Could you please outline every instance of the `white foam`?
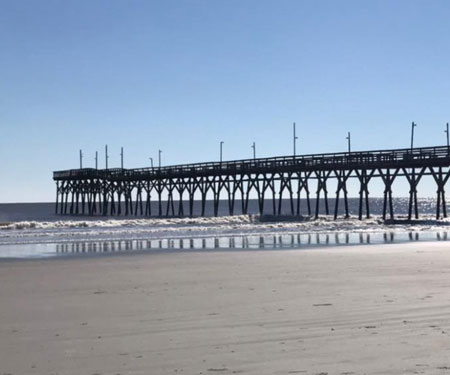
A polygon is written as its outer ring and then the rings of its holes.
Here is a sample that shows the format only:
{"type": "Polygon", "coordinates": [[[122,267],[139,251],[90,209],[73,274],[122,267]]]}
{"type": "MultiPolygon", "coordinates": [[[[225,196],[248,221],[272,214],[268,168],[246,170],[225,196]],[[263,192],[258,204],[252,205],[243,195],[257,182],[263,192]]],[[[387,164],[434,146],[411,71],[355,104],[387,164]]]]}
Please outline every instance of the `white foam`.
{"type": "Polygon", "coordinates": [[[175,225],[185,225],[232,224],[250,223],[254,221],[254,216],[250,215],[240,215],[236,216],[211,217],[189,218],[175,218],[153,219],[126,219],[120,220],[116,219],[102,220],[88,220],[84,221],[80,220],[41,221],[25,221],[15,222],[5,225],[0,228],[4,230],[9,230],[14,229],[18,230],[23,229],[44,229],[67,228],[99,228],[124,227],[131,227],[175,225]]]}

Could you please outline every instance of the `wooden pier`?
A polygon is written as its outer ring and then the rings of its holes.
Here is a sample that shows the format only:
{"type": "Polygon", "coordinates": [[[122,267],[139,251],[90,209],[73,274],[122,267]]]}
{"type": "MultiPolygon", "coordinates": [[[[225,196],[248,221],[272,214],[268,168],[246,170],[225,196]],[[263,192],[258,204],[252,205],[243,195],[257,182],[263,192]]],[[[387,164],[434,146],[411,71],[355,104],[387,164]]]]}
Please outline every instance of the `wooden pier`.
{"type": "Polygon", "coordinates": [[[392,187],[395,179],[404,178],[409,185],[409,218],[419,218],[417,199],[418,184],[424,176],[432,176],[437,191],[436,218],[447,217],[445,194],[445,186],[450,176],[450,148],[446,146],[432,147],[304,155],[179,165],[152,168],[130,169],[119,168],[109,169],[84,168],[54,172],[53,178],[56,182],[56,214],[171,216],[177,217],[193,216],[196,197],[201,201],[201,216],[205,215],[207,198],[213,200],[214,215],[218,216],[221,194],[226,198],[229,215],[235,214],[235,200],[240,200],[240,213],[247,214],[250,195],[257,197],[260,214],[264,213],[264,204],[267,199],[271,200],[270,214],[281,214],[283,198],[288,198],[291,215],[317,216],[323,213],[330,215],[328,185],[333,178],[336,186],[335,194],[334,217],[338,218],[339,204],[343,204],[345,217],[349,217],[348,196],[348,183],[351,179],[357,181],[359,188],[359,218],[370,217],[369,192],[370,183],[377,179],[384,185],[383,218],[394,218],[393,192],[392,187]],[[300,198],[305,198],[307,203],[306,213],[300,211],[300,198]],[[152,212],[152,200],[158,202],[157,212],[152,212]],[[320,201],[325,206],[325,212],[320,212],[320,201]],[[315,197],[315,208],[311,204],[311,194],[315,197]]]}

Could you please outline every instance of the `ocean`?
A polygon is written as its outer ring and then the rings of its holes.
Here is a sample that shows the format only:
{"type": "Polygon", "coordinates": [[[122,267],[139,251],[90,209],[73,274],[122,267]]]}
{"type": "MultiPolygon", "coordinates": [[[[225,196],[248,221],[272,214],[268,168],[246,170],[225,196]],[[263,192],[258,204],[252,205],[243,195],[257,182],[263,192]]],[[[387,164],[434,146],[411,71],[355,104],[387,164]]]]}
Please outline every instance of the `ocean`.
{"type": "MultiPolygon", "coordinates": [[[[100,215],[91,216],[85,215],[61,215],[55,213],[55,203],[12,203],[8,204],[0,204],[0,223],[16,222],[21,221],[46,221],[75,220],[107,220],[113,218],[124,218],[124,215],[111,217],[111,216],[104,217],[100,215]]],[[[418,204],[420,213],[426,215],[433,215],[435,212],[436,200],[431,198],[420,198],[418,204]]],[[[409,198],[394,198],[394,213],[397,215],[405,215],[408,211],[409,198]]],[[[383,198],[369,198],[371,214],[376,215],[381,215],[383,207],[383,198]]],[[[359,198],[349,198],[349,210],[351,215],[357,215],[359,206],[359,198]]],[[[219,203],[219,216],[225,216],[229,215],[227,201],[224,200],[219,203]]],[[[258,214],[258,200],[249,200],[248,214],[258,214]]],[[[289,200],[283,199],[281,215],[291,215],[290,203],[289,200]]],[[[272,200],[266,199],[264,206],[264,214],[273,215],[272,200]]],[[[210,217],[214,215],[213,206],[213,201],[207,201],[205,216],[210,217]]],[[[200,201],[195,201],[194,206],[194,216],[200,216],[201,210],[201,205],[200,201]]],[[[301,199],[300,206],[301,214],[307,215],[307,203],[305,199],[301,199]]],[[[158,217],[158,202],[152,202],[152,217],[158,217]]],[[[234,213],[238,215],[242,213],[240,200],[236,200],[234,213]]],[[[330,214],[334,214],[335,199],[329,198],[329,204],[330,214]]],[[[320,201],[320,211],[323,215],[325,212],[324,202],[320,201]]],[[[344,211],[343,202],[340,202],[339,213],[341,216],[344,211]]],[[[315,204],[315,200],[311,198],[311,208],[314,214],[315,204]]],[[[188,213],[188,204],[184,201],[184,212],[188,213]]],[[[166,202],[163,202],[163,214],[166,214],[166,202]]],[[[175,200],[175,211],[178,212],[178,202],[175,200]]],[[[294,208],[296,209],[297,202],[294,200],[294,208]]],[[[130,215],[127,217],[135,217],[135,215],[130,215]]],[[[140,214],[136,217],[142,217],[140,214]]]]}

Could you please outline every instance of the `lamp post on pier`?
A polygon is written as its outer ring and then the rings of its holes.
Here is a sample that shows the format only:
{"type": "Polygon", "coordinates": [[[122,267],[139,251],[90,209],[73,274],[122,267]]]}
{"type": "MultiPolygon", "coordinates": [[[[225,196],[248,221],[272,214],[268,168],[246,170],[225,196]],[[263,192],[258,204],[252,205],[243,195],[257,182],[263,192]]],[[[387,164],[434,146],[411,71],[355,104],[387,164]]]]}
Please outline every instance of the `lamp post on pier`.
{"type": "Polygon", "coordinates": [[[121,159],[121,169],[125,168],[124,167],[124,154],[123,147],[121,147],[121,155],[120,153],[121,159]]]}
{"type": "Polygon", "coordinates": [[[412,121],[411,130],[411,151],[414,147],[414,128],[418,125],[413,122],[412,121]]]}
{"type": "Polygon", "coordinates": [[[256,145],[254,141],[252,145],[253,146],[251,146],[253,150],[253,159],[256,159],[256,145]]]}
{"type": "Polygon", "coordinates": [[[447,145],[448,149],[450,147],[449,132],[449,124],[447,121],[446,126],[446,131],[445,129],[446,137],[447,145]]]}
{"type": "Polygon", "coordinates": [[[151,157],[149,158],[151,162],[151,166],[152,170],[154,169],[153,158],[151,157]]]}
{"type": "Polygon", "coordinates": [[[348,153],[351,153],[351,134],[349,131],[348,134],[346,138],[348,142],[348,153]]]}
{"type": "Polygon", "coordinates": [[[96,151],[95,154],[95,169],[98,169],[98,151],[96,151]]]}
{"type": "Polygon", "coordinates": [[[109,159],[108,152],[108,145],[105,145],[105,165],[107,170],[108,168],[108,157],[109,159]]]}
{"type": "Polygon", "coordinates": [[[162,150],[160,150],[158,151],[159,161],[159,168],[161,168],[161,158],[162,150]]]}
{"type": "Polygon", "coordinates": [[[295,158],[296,155],[296,142],[298,138],[296,135],[296,124],[294,121],[293,126],[293,154],[295,158]]]}
{"type": "Polygon", "coordinates": [[[80,165],[80,169],[84,168],[83,167],[82,164],[83,154],[81,148],[79,151],[80,165]]]}

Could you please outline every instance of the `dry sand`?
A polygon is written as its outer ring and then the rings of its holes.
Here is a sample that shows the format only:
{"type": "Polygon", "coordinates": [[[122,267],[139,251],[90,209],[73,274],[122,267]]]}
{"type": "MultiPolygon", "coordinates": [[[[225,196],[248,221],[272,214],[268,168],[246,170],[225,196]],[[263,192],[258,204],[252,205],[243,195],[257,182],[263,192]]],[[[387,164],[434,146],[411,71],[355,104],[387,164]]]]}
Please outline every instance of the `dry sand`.
{"type": "Polygon", "coordinates": [[[422,243],[413,244],[345,247],[303,251],[281,251],[173,253],[51,260],[0,262],[0,374],[239,374],[400,374],[415,373],[438,374],[450,373],[450,247],[448,243],[422,243]]]}

